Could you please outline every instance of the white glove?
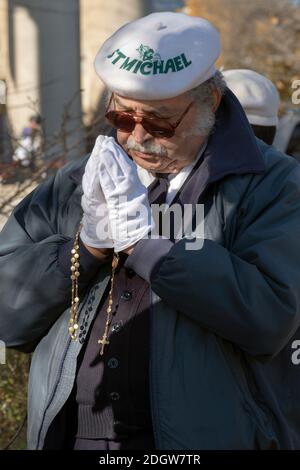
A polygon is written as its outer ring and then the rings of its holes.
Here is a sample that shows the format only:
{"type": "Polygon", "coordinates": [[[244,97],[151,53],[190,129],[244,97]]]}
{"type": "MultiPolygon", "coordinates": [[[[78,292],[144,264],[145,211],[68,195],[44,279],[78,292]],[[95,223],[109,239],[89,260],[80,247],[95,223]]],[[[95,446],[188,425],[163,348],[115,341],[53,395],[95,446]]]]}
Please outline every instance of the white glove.
{"type": "Polygon", "coordinates": [[[113,248],[113,241],[111,237],[111,232],[109,224],[107,204],[102,190],[100,186],[98,167],[99,166],[101,149],[108,137],[101,135],[96,140],[95,145],[86,165],[82,181],[83,193],[81,203],[84,212],[82,222],[83,226],[80,235],[82,241],[89,246],[97,248],[113,248]]]}
{"type": "Polygon", "coordinates": [[[99,173],[100,182],[107,204],[112,237],[114,240],[114,251],[119,252],[134,244],[138,241],[146,236],[154,226],[151,210],[148,200],[148,194],[147,189],[141,182],[138,175],[136,165],[116,142],[113,138],[109,138],[103,144],[101,148],[100,161],[98,169],[99,173]]]}

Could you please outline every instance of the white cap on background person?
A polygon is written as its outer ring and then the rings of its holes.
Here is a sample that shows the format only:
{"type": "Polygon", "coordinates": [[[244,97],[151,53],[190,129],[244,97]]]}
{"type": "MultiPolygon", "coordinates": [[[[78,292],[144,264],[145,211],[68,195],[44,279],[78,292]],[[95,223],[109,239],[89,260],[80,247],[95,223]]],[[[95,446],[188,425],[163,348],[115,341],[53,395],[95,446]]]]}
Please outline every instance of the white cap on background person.
{"type": "Polygon", "coordinates": [[[264,76],[252,70],[246,69],[235,69],[231,70],[225,70],[222,72],[228,87],[236,96],[240,102],[245,112],[250,124],[261,126],[277,126],[278,122],[278,113],[280,101],[279,94],[274,84],[264,76]]]}

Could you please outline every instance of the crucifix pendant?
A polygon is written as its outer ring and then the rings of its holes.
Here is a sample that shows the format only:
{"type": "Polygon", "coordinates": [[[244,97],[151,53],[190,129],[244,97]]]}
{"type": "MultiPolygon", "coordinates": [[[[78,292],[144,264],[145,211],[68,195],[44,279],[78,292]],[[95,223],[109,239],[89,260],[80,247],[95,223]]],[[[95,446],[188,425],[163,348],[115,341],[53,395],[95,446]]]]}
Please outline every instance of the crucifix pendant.
{"type": "Polygon", "coordinates": [[[100,355],[103,355],[104,353],[104,349],[105,345],[108,345],[109,343],[109,341],[107,339],[107,335],[105,334],[101,340],[99,338],[98,343],[99,344],[101,344],[100,355]]]}
{"type": "Polygon", "coordinates": [[[119,259],[119,255],[118,253],[114,253],[112,263],[111,288],[110,286],[110,288],[108,300],[107,317],[104,334],[101,340],[99,339],[97,344],[101,344],[100,355],[102,356],[104,353],[104,347],[110,343],[108,340],[108,332],[110,321],[111,314],[112,310],[112,302],[113,304],[112,294],[114,279],[115,271],[118,265],[119,259]]]}

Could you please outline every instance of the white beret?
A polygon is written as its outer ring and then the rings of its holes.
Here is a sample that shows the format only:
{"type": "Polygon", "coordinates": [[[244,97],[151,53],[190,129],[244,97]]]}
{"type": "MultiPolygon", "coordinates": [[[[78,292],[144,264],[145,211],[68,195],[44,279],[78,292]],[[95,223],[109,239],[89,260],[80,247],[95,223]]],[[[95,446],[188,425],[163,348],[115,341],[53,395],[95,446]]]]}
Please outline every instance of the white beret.
{"type": "Polygon", "coordinates": [[[252,70],[246,69],[235,69],[222,72],[228,87],[229,87],[239,100],[243,108],[250,123],[254,125],[269,126],[277,126],[278,122],[278,112],[280,101],[278,92],[274,84],[268,79],[262,75],[252,70]]]}
{"type": "Polygon", "coordinates": [[[208,21],[201,18],[192,17],[182,13],[164,12],[157,12],[126,24],[115,32],[111,37],[106,40],[97,53],[94,64],[96,72],[107,87],[119,95],[135,99],[148,100],[155,100],[171,98],[179,95],[199,85],[214,75],[216,70],[214,64],[220,53],[220,40],[219,33],[208,21]]]}

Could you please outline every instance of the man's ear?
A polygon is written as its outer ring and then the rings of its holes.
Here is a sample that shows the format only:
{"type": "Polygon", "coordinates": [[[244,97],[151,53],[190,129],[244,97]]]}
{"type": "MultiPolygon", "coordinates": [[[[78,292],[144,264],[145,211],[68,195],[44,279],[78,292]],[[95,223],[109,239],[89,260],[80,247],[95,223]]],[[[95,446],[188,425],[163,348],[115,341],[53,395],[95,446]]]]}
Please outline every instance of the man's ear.
{"type": "Polygon", "coordinates": [[[212,90],[213,98],[214,102],[213,103],[212,111],[215,113],[217,110],[220,104],[222,97],[222,95],[220,91],[216,88],[214,88],[213,92],[212,90]]]}

